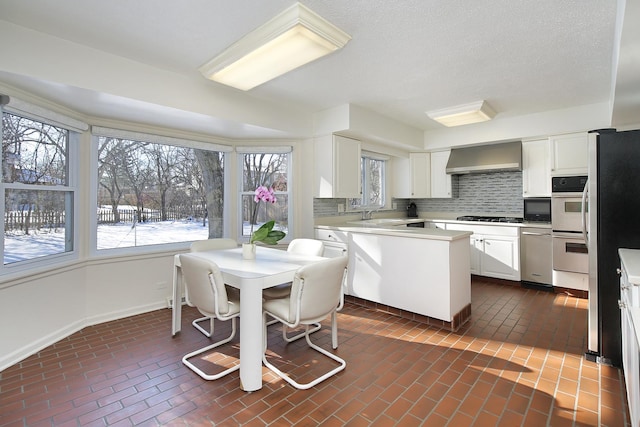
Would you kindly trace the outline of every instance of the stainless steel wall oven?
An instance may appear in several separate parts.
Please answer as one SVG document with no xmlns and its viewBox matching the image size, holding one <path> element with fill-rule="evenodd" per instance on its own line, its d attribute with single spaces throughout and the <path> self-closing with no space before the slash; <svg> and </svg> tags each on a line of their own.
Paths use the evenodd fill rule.
<svg viewBox="0 0 640 427">
<path fill-rule="evenodd" d="M 583 232 L 586 226 L 583 214 L 583 203 L 585 207 L 585 212 L 589 210 L 583 194 L 587 180 L 587 176 L 572 176 L 568 177 L 552 177 L 551 217 L 553 246 L 553 270 L 589 274 L 589 260 L 587 246 Z"/>
</svg>

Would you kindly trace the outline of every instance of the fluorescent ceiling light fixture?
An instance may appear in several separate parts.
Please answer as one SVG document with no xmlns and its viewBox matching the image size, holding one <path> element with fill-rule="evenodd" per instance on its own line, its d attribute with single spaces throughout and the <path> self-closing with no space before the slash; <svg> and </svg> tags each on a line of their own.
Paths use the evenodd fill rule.
<svg viewBox="0 0 640 427">
<path fill-rule="evenodd" d="M 296 3 L 262 26 L 251 32 L 232 45 L 219 55 L 200 67 L 199 71 L 207 78 L 246 91 L 337 50 L 343 47 L 351 38 L 350 36 L 300 3 Z"/>
<path fill-rule="evenodd" d="M 464 125 L 492 120 L 496 113 L 484 100 L 471 103 L 434 111 L 427 112 L 427 115 L 432 119 L 448 127 Z"/>
</svg>

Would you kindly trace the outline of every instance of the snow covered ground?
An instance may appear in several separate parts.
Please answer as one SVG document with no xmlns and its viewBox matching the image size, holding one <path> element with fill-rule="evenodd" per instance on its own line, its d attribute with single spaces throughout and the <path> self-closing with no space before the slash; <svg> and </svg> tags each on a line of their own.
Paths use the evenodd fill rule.
<svg viewBox="0 0 640 427">
<path fill-rule="evenodd" d="M 133 227 L 129 224 L 103 225 L 98 226 L 97 242 L 98 249 L 120 248 L 177 242 L 200 240 L 208 238 L 208 227 L 203 227 L 202 222 L 184 220 L 148 223 L 140 223 Z M 41 231 L 27 235 L 21 234 L 17 235 L 6 233 L 4 243 L 4 263 L 6 264 L 65 252 L 64 232 L 61 228 L 58 232 Z"/>
</svg>

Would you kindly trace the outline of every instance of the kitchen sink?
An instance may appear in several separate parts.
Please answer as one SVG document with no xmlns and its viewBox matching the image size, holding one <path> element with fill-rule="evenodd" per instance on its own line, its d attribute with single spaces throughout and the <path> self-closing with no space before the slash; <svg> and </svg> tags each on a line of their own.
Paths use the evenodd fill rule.
<svg viewBox="0 0 640 427">
<path fill-rule="evenodd" d="M 406 219 L 380 218 L 375 219 L 360 220 L 352 221 L 346 222 L 350 224 L 365 225 L 403 225 L 410 221 Z"/>
</svg>

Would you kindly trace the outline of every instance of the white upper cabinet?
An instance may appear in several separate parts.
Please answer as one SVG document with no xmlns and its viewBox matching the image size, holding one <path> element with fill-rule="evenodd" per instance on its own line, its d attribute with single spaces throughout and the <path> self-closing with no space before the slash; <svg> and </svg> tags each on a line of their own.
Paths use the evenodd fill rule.
<svg viewBox="0 0 640 427">
<path fill-rule="evenodd" d="M 423 152 L 425 153 L 410 153 L 410 176 L 411 192 L 410 197 L 415 198 L 427 198 L 431 197 L 431 175 L 430 171 L 431 167 L 430 158 L 430 153 Z"/>
<path fill-rule="evenodd" d="M 316 138 L 314 147 L 315 157 L 315 196 L 321 198 L 361 198 L 361 143 L 357 140 L 336 135 L 330 135 Z"/>
<path fill-rule="evenodd" d="M 588 133 L 574 133 L 570 134 L 551 136 L 549 139 L 551 146 L 551 175 L 586 175 L 588 172 Z"/>
<path fill-rule="evenodd" d="M 523 185 L 523 197 L 551 197 L 551 170 L 550 147 L 549 139 L 542 139 L 531 141 L 523 141 L 522 146 L 522 155 L 523 169 L 522 173 Z"/>
<path fill-rule="evenodd" d="M 446 173 L 446 167 L 450 154 L 450 150 L 431 152 L 430 160 L 431 168 L 431 198 L 452 198 L 452 176 Z"/>
</svg>

